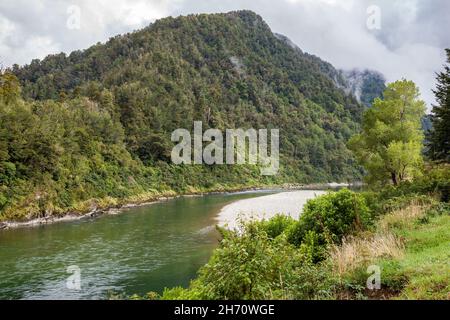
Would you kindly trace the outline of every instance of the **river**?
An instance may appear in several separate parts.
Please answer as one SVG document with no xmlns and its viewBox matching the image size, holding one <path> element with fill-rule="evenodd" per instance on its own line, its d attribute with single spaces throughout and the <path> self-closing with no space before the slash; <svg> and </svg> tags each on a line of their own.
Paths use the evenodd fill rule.
<svg viewBox="0 0 450 320">
<path fill-rule="evenodd" d="M 222 208 L 226 208 L 229 216 L 229 204 L 242 203 L 248 205 L 245 199 L 264 197 L 278 192 L 274 191 L 260 191 L 229 194 L 218 194 L 199 197 L 182 197 L 145 206 L 126 209 L 116 215 L 107 215 L 95 218 L 35 227 L 0 231 L 0 299 L 105 299 L 117 293 L 127 296 L 134 294 L 142 295 L 150 291 L 160 292 L 166 287 L 182 286 L 186 287 L 195 276 L 199 268 L 207 262 L 214 248 L 218 246 L 219 234 L 215 229 L 218 215 Z M 67 272 L 69 266 L 79 271 L 81 290 L 67 289 L 66 279 L 73 274 Z"/>
</svg>

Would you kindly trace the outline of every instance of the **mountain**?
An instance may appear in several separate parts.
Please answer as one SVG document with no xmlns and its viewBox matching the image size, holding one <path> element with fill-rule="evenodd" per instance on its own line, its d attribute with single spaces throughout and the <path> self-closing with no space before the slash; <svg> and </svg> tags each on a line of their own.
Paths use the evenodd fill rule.
<svg viewBox="0 0 450 320">
<path fill-rule="evenodd" d="M 346 82 L 345 87 L 346 90 L 357 98 L 359 102 L 368 107 L 372 105 L 374 99 L 383 97 L 383 93 L 386 88 L 386 80 L 382 74 L 376 71 L 369 70 L 365 70 L 353 69 L 354 70 L 342 71 L 341 73 Z"/>
<path fill-rule="evenodd" d="M 194 188 L 202 190 L 216 189 L 232 185 L 253 185 L 263 183 L 341 181 L 357 179 L 361 173 L 345 143 L 358 129 L 364 107 L 329 74 L 341 74 L 331 65 L 290 45 L 273 33 L 261 17 L 249 10 L 222 14 L 204 14 L 162 19 L 141 30 L 112 38 L 104 44 L 98 44 L 82 51 L 52 55 L 22 67 L 15 65 L 11 70 L 21 82 L 23 102 L 16 102 L 24 108 L 1 107 L 4 123 L 13 116 L 17 118 L 15 125 L 25 116 L 14 114 L 23 111 L 32 120 L 38 134 L 22 137 L 20 128 L 5 129 L 6 155 L 0 165 L 3 187 L 4 209 L 28 201 L 47 188 L 51 189 L 44 203 L 51 202 L 56 211 L 63 211 L 81 201 L 111 197 L 120 199 L 151 190 L 172 190 L 183 193 Z M 172 131 L 178 128 L 192 129 L 193 121 L 202 121 L 204 130 L 211 128 L 280 128 L 280 175 L 272 177 L 261 177 L 255 168 L 244 166 L 176 166 L 170 163 L 170 154 L 173 144 L 170 140 Z M 12 141 L 19 139 L 11 134 L 17 134 L 31 153 L 15 150 Z M 14 176 L 7 176 L 8 169 L 14 167 Z M 46 141 L 33 141 L 42 135 Z"/>
<path fill-rule="evenodd" d="M 344 76 L 342 71 L 337 69 L 331 64 L 323 60 L 316 56 L 311 54 L 305 53 L 291 40 L 286 36 L 278 33 L 274 33 L 275 37 L 290 47 L 305 58 L 309 60 L 310 63 L 315 65 L 321 73 L 327 77 L 332 81 L 333 81 L 336 87 L 346 90 L 349 93 L 353 93 L 348 90 L 348 84 L 347 80 Z"/>
<path fill-rule="evenodd" d="M 366 107 L 370 107 L 375 98 L 381 98 L 386 87 L 386 80 L 382 74 L 376 71 L 364 69 L 366 70 L 357 69 L 347 70 L 336 69 L 331 64 L 320 59 L 319 57 L 305 53 L 293 42 L 286 36 L 279 34 L 274 34 L 278 39 L 286 44 L 305 57 L 309 58 L 312 63 L 317 65 L 321 72 L 333 81 L 337 87 L 342 89 L 346 92 L 353 95 L 356 99 Z"/>
</svg>

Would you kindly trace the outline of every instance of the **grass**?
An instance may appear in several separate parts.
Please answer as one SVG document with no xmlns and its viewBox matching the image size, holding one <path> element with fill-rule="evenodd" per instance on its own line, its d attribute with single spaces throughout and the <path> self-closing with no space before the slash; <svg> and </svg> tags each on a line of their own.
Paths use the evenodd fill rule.
<svg viewBox="0 0 450 320">
<path fill-rule="evenodd" d="M 448 212 L 444 215 L 430 218 L 425 221 L 416 220 L 414 225 L 408 228 L 396 228 L 396 233 L 406 240 L 406 248 L 405 257 L 399 260 L 396 268 L 392 270 L 392 265 L 381 260 L 381 265 L 382 269 L 387 269 L 387 274 L 395 276 L 402 275 L 407 280 L 399 298 L 406 299 L 450 299 L 450 216 Z"/>
<path fill-rule="evenodd" d="M 346 239 L 341 246 L 332 247 L 330 258 L 334 271 L 340 278 L 346 288 L 357 288 L 353 296 L 358 295 L 365 291 L 365 297 L 404 299 L 450 299 L 450 212 L 449 207 L 440 205 L 440 210 L 435 210 L 429 205 L 413 204 L 405 208 L 397 210 L 384 216 L 378 221 L 376 229 L 373 233 Z M 379 295 L 366 291 L 363 285 L 368 276 L 366 270 L 369 265 L 378 265 L 381 269 L 381 279 L 382 287 Z"/>
<path fill-rule="evenodd" d="M 333 262 L 333 272 L 342 278 L 348 273 L 357 269 L 363 264 L 367 263 L 377 258 L 383 257 L 400 258 L 404 256 L 404 245 L 399 238 L 390 233 L 386 233 L 363 237 L 355 237 L 344 239 L 342 245 L 338 246 L 333 246 L 330 251 L 331 259 Z"/>
<path fill-rule="evenodd" d="M 414 202 L 406 207 L 397 210 L 387 214 L 379 221 L 377 226 L 379 230 L 383 230 L 385 231 L 395 229 L 408 229 L 419 219 L 424 219 L 427 214 L 427 210 L 430 210 L 430 205 L 421 205 L 418 203 Z"/>
</svg>

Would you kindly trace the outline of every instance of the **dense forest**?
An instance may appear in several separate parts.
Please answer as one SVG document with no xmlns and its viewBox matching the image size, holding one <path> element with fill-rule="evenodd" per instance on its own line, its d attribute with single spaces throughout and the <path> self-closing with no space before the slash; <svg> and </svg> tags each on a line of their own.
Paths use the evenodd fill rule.
<svg viewBox="0 0 450 320">
<path fill-rule="evenodd" d="M 142 30 L 112 38 L 106 44 L 97 44 L 83 51 L 51 55 L 41 61 L 35 60 L 23 67 L 14 66 L 2 74 L 0 108 L 0 201 L 1 219 L 27 219 L 64 213 L 68 211 L 84 212 L 93 208 L 165 193 L 186 193 L 198 191 L 219 190 L 287 182 L 301 183 L 357 180 L 362 173 L 345 143 L 359 130 L 363 109 L 362 105 L 329 75 L 340 73 L 328 63 L 294 48 L 278 36 L 274 35 L 261 17 L 247 10 L 224 14 L 195 15 L 159 20 Z M 170 163 L 171 133 L 176 128 L 191 129 L 194 121 L 202 121 L 204 129 L 213 128 L 280 128 L 280 172 L 276 177 L 261 177 L 256 166 L 175 166 Z"/>
</svg>

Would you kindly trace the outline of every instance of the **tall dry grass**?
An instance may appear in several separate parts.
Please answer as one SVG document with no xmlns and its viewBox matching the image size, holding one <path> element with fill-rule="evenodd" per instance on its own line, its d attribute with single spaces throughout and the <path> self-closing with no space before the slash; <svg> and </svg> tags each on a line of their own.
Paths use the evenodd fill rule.
<svg viewBox="0 0 450 320">
<path fill-rule="evenodd" d="M 341 276 L 377 258 L 385 257 L 398 258 L 403 257 L 404 245 L 400 239 L 391 233 L 380 233 L 366 238 L 358 237 L 345 238 L 341 246 L 332 246 L 330 253 L 330 257 L 333 264 L 333 271 L 337 274 Z"/>
<path fill-rule="evenodd" d="M 400 228 L 411 225 L 418 219 L 424 217 L 429 206 L 422 203 L 412 203 L 408 207 L 400 209 L 385 215 L 377 222 L 377 230 L 374 234 L 368 235 L 361 235 L 344 239 L 341 245 L 334 245 L 330 251 L 330 259 L 332 263 L 333 270 L 337 275 L 342 276 L 378 258 L 387 257 L 397 259 L 403 258 L 405 245 L 401 239 L 392 233 L 392 228 Z"/>
<path fill-rule="evenodd" d="M 393 228 L 401 228 L 409 226 L 413 223 L 418 219 L 425 217 L 427 211 L 430 207 L 430 205 L 424 205 L 420 203 L 413 202 L 410 206 L 397 210 L 382 217 L 378 223 L 378 227 L 379 231 L 384 232 L 389 230 Z"/>
</svg>

